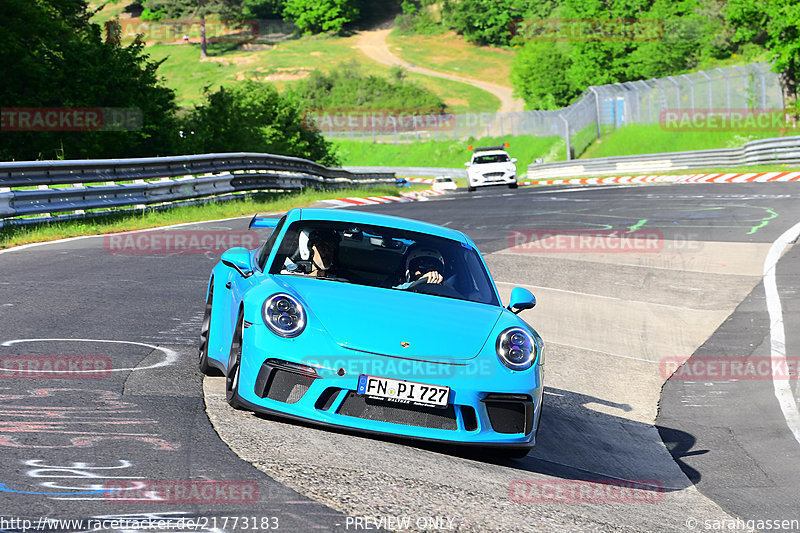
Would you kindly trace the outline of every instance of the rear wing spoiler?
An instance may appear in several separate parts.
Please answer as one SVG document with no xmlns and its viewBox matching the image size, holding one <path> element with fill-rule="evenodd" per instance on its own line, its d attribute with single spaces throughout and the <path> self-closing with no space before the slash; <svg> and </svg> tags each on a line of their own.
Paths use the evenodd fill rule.
<svg viewBox="0 0 800 533">
<path fill-rule="evenodd" d="M 276 218 L 267 217 L 256 214 L 254 215 L 249 224 L 248 229 L 257 228 L 272 228 L 276 227 L 280 219 Z"/>
</svg>

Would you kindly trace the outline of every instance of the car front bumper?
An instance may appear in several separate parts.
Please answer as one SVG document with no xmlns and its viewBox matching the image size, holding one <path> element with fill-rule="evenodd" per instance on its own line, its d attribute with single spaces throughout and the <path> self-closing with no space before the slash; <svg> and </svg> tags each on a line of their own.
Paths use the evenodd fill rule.
<svg viewBox="0 0 800 533">
<path fill-rule="evenodd" d="M 470 187 L 476 187 L 496 185 L 511 185 L 517 183 L 517 177 L 516 172 L 508 172 L 500 174 L 498 173 L 476 174 L 468 174 L 468 182 Z"/>
<path fill-rule="evenodd" d="M 322 341 L 320 332 L 304 332 L 305 339 L 281 339 L 256 325 L 246 330 L 239 383 L 239 398 L 254 411 L 280 415 L 321 424 L 386 435 L 463 444 L 518 447 L 533 447 L 541 411 L 543 367 L 537 364 L 527 371 L 515 372 L 502 365 L 497 358 L 481 353 L 474 359 L 437 363 L 360 352 Z M 370 399 L 355 392 L 360 374 L 451 387 L 447 408 L 422 407 L 383 400 Z M 327 346 L 327 356 L 306 356 L 312 346 Z"/>
</svg>

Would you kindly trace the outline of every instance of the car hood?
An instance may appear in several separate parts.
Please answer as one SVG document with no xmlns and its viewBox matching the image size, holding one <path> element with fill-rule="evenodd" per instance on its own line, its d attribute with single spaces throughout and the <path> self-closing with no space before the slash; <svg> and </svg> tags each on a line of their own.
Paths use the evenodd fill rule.
<svg viewBox="0 0 800 533">
<path fill-rule="evenodd" d="M 282 280 L 295 291 L 337 344 L 350 349 L 386 355 L 431 361 L 451 361 L 468 360 L 476 357 L 483 347 L 502 313 L 502 307 L 437 296 L 300 277 L 282 276 Z M 408 343 L 408 347 L 403 347 L 402 343 Z"/>
</svg>

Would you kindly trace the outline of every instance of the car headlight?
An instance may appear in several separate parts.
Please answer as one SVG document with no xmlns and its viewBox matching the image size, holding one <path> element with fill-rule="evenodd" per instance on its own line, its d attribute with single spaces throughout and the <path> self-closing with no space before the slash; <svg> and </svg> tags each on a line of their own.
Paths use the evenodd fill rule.
<svg viewBox="0 0 800 533">
<path fill-rule="evenodd" d="M 280 336 L 289 338 L 297 336 L 304 330 L 306 323 L 306 315 L 303 307 L 298 300 L 288 294 L 282 293 L 278 293 L 273 295 L 266 300 L 262 308 L 262 312 L 265 323 L 271 331 Z"/>
<path fill-rule="evenodd" d="M 509 368 L 520 371 L 530 368 L 537 356 L 537 345 L 532 335 L 524 329 L 517 327 L 512 327 L 503 331 L 498 337 L 496 344 L 496 348 L 497 354 L 502 363 Z"/>
</svg>

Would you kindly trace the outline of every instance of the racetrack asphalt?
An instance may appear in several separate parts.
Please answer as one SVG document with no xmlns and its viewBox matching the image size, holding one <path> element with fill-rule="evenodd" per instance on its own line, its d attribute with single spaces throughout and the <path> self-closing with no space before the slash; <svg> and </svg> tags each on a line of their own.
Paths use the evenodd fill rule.
<svg viewBox="0 0 800 533">
<path fill-rule="evenodd" d="M 193 254 L 148 250 L 118 254 L 102 236 L 1 253 L 0 357 L 25 356 L 91 357 L 119 370 L 101 378 L 46 379 L 5 375 L 0 379 L 3 517 L 86 518 L 92 516 L 205 516 L 207 525 L 219 527 L 224 516 L 278 517 L 281 530 L 355 530 L 355 520 L 410 516 L 427 520 L 419 530 L 448 525 L 464 530 L 687 531 L 688 518 L 707 525 L 724 520 L 794 518 L 792 480 L 799 478 L 798 445 L 787 428 L 769 380 L 715 383 L 725 394 L 711 394 L 704 383 L 668 380 L 662 397 L 662 360 L 711 354 L 764 355 L 769 329 L 760 271 L 771 243 L 797 221 L 799 191 L 794 184 L 757 184 L 491 189 L 469 194 L 460 192 L 430 201 L 359 208 L 429 221 L 463 230 L 477 242 L 505 298 L 513 285 L 530 286 L 539 299 L 538 307 L 522 315 L 548 342 L 545 407 L 538 447 L 524 460 L 496 461 L 454 450 L 334 432 L 230 410 L 219 395 L 219 377 L 202 380 L 196 369 L 197 337 L 208 273 L 223 249 Z M 108 483 L 205 479 L 258 484 L 258 500 L 233 504 L 219 496 L 215 502 L 116 502 L 101 494 L 87 494 Z M 655 231 L 664 237 L 663 250 L 624 254 L 605 250 L 513 251 L 514 232 L 587 230 Z M 558 485 L 586 479 L 611 486 L 621 480 L 650 481 L 663 487 L 655 502 L 618 503 L 592 500 L 513 502 L 508 489 L 517 480 Z M 797 352 L 797 252 L 790 249 L 778 264 L 778 284 L 786 316 L 787 356 Z M 246 230 L 247 220 L 237 219 L 172 229 L 228 233 Z"/>
</svg>

